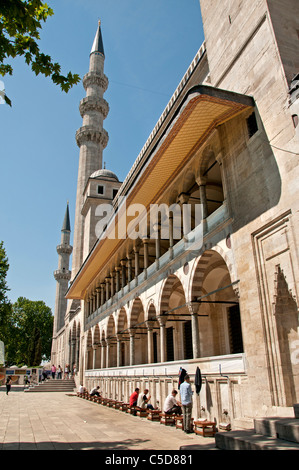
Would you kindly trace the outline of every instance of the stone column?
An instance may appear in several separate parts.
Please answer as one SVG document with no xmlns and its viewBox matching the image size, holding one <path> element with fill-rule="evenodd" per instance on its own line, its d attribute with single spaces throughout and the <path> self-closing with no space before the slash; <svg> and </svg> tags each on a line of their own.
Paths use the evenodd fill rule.
<svg viewBox="0 0 299 470">
<path fill-rule="evenodd" d="M 135 245 L 134 248 L 134 256 L 135 272 L 135 278 L 136 280 L 139 274 L 139 247 Z"/>
<path fill-rule="evenodd" d="M 93 352 L 93 363 L 92 368 L 95 369 L 96 369 L 96 356 L 97 346 L 95 345 L 92 346 Z"/>
<path fill-rule="evenodd" d="M 135 331 L 134 329 L 130 329 L 129 331 L 130 339 L 130 366 L 135 364 Z"/>
<path fill-rule="evenodd" d="M 174 219 L 173 214 L 171 211 L 169 214 L 169 247 L 170 257 L 172 260 L 173 256 L 173 247 L 174 243 L 173 232 L 173 227 Z"/>
<path fill-rule="evenodd" d="M 223 160 L 223 155 L 220 151 L 216 157 L 216 161 L 218 162 L 220 169 L 221 176 L 222 188 L 224 200 L 225 202 L 227 199 L 227 188 L 225 175 L 224 171 Z"/>
<path fill-rule="evenodd" d="M 189 312 L 191 313 L 191 318 L 192 336 L 193 359 L 200 357 L 200 344 L 199 337 L 198 316 L 198 311 L 200 306 L 200 302 L 190 302 L 188 305 Z"/>
<path fill-rule="evenodd" d="M 113 272 L 109 273 L 111 274 L 110 280 L 111 286 L 111 298 L 113 297 L 115 292 L 114 289 L 114 274 Z"/>
<path fill-rule="evenodd" d="M 189 200 L 189 194 L 183 193 L 179 195 L 179 201 L 181 204 L 182 211 L 183 225 L 183 237 L 184 237 L 189 234 L 192 228 L 191 225 L 191 213 L 188 206 L 187 207 Z M 186 206 L 185 208 L 183 207 Z"/>
<path fill-rule="evenodd" d="M 106 368 L 109 368 L 110 366 L 110 341 L 108 338 L 106 341 Z"/>
<path fill-rule="evenodd" d="M 106 301 L 108 301 L 110 297 L 110 292 L 109 290 L 110 278 L 108 277 L 105 278 L 106 288 Z"/>
<path fill-rule="evenodd" d="M 160 358 L 161 362 L 165 362 L 166 360 L 166 330 L 165 326 L 167 321 L 167 317 L 165 316 L 158 316 L 157 318 L 159 323 L 160 329 Z"/>
<path fill-rule="evenodd" d="M 121 265 L 122 273 L 121 283 L 121 287 L 124 288 L 126 285 L 126 260 L 122 260 L 120 261 Z"/>
<path fill-rule="evenodd" d="M 100 286 L 101 292 L 101 306 L 104 305 L 105 301 L 105 285 L 103 282 Z"/>
<path fill-rule="evenodd" d="M 128 283 L 130 283 L 132 279 L 132 258 L 130 254 L 127 257 L 128 275 Z"/>
<path fill-rule="evenodd" d="M 153 363 L 153 328 L 154 322 L 150 321 L 146 321 L 147 330 L 148 336 L 148 363 Z"/>
<path fill-rule="evenodd" d="M 147 270 L 149 262 L 148 251 L 148 247 L 149 239 L 145 238 L 143 239 L 142 239 L 144 250 L 144 264 L 145 278 L 147 278 Z"/>
<path fill-rule="evenodd" d="M 120 334 L 118 334 L 116 335 L 117 339 L 117 367 L 121 367 L 122 366 L 121 359 L 121 347 L 122 335 Z"/>
<path fill-rule="evenodd" d="M 200 194 L 200 198 L 202 206 L 202 218 L 205 219 L 208 217 L 208 209 L 206 191 L 206 184 L 207 180 L 205 177 L 199 176 L 196 180 L 197 185 L 198 183 Z"/>
<path fill-rule="evenodd" d="M 101 340 L 101 369 L 104 369 L 105 367 L 106 351 L 106 344 L 105 340 Z"/>
<path fill-rule="evenodd" d="M 154 224 L 153 228 L 155 235 L 155 243 L 156 259 L 155 257 L 156 266 L 157 270 L 159 267 L 159 261 L 161 254 L 161 249 L 160 232 L 160 228 L 158 224 Z"/>
<path fill-rule="evenodd" d="M 120 267 L 116 267 L 115 269 L 116 273 L 116 292 L 119 292 L 120 288 L 120 269 L 121 269 Z"/>
<path fill-rule="evenodd" d="M 100 287 L 97 287 L 96 290 L 96 310 L 98 310 L 100 306 L 100 291 L 101 291 Z"/>
</svg>

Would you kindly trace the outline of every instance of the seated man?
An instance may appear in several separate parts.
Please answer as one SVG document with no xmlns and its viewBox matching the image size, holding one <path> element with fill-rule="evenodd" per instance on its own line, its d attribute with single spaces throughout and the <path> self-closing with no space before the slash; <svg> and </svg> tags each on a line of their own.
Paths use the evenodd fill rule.
<svg viewBox="0 0 299 470">
<path fill-rule="evenodd" d="M 82 386 L 84 385 L 80 385 L 78 391 L 78 393 L 84 393 L 86 391 L 85 387 Z"/>
<path fill-rule="evenodd" d="M 94 387 L 90 392 L 90 396 L 94 396 L 95 395 L 99 397 L 100 395 L 99 389 L 100 387 L 98 386 L 96 387 Z"/>
<path fill-rule="evenodd" d="M 131 395 L 129 401 L 130 407 L 137 406 L 137 402 L 139 393 L 139 388 L 136 388 L 134 392 Z"/>
<path fill-rule="evenodd" d="M 153 405 L 152 405 L 148 403 L 150 400 L 151 396 L 147 397 L 148 391 L 149 393 L 148 389 L 145 389 L 143 393 L 138 396 L 137 406 L 143 409 L 154 409 Z"/>
<path fill-rule="evenodd" d="M 175 414 L 179 415 L 182 413 L 180 401 L 179 403 L 176 399 L 177 398 L 175 398 L 178 392 L 174 389 L 167 397 L 164 403 L 164 406 L 163 411 L 168 414 Z"/>
</svg>

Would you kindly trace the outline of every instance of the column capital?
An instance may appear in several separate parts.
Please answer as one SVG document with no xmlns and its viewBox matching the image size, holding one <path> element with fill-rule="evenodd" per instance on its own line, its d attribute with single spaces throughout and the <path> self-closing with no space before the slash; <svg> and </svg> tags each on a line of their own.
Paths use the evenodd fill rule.
<svg viewBox="0 0 299 470">
<path fill-rule="evenodd" d="M 133 337 L 135 336 L 136 332 L 135 328 L 129 328 L 128 331 L 130 336 Z"/>
<path fill-rule="evenodd" d="M 158 321 L 160 326 L 165 326 L 166 323 L 168 319 L 168 316 L 164 315 L 160 315 L 156 317 L 158 318 L 157 319 Z"/>
<path fill-rule="evenodd" d="M 146 326 L 148 330 L 152 330 L 153 329 L 154 321 L 152 320 L 149 320 L 145 321 Z"/>
<path fill-rule="evenodd" d="M 178 197 L 178 201 L 182 204 L 184 204 L 188 203 L 190 196 L 188 193 L 181 193 Z"/>
<path fill-rule="evenodd" d="M 192 316 L 193 315 L 197 315 L 199 310 L 200 304 L 200 302 L 196 301 L 192 301 L 187 304 L 188 309 Z"/>
<path fill-rule="evenodd" d="M 199 175 L 196 179 L 196 184 L 197 182 L 198 186 L 205 186 L 207 182 L 207 178 L 203 176 Z"/>
</svg>

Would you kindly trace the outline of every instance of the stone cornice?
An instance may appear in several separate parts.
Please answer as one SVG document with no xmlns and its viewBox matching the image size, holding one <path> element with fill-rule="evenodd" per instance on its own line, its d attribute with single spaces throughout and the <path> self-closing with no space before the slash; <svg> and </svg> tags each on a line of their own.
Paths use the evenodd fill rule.
<svg viewBox="0 0 299 470">
<path fill-rule="evenodd" d="M 83 84 L 85 91 L 91 85 L 96 85 L 103 89 L 103 91 L 106 91 L 108 87 L 109 82 L 107 76 L 104 74 L 96 72 L 89 72 L 84 76 L 83 80 Z"/>
<path fill-rule="evenodd" d="M 104 118 L 104 120 L 107 116 L 109 111 L 109 106 L 106 100 L 102 98 L 99 98 L 95 96 L 90 96 L 86 97 L 81 100 L 79 108 L 82 119 L 84 115 L 84 114 L 88 112 L 89 111 L 96 111 L 102 114 Z"/>
<path fill-rule="evenodd" d="M 58 255 L 59 254 L 71 254 L 73 249 L 71 245 L 65 244 L 61 244 L 56 247 Z"/>
<path fill-rule="evenodd" d="M 77 144 L 79 147 L 84 143 L 90 141 L 96 142 L 102 145 L 103 149 L 107 146 L 109 138 L 107 131 L 103 129 L 101 130 L 95 129 L 94 127 L 90 126 L 84 126 L 80 128 L 79 128 L 76 133 L 76 140 Z"/>
<path fill-rule="evenodd" d="M 54 271 L 54 277 L 56 281 L 58 281 L 62 279 L 66 280 L 70 280 L 71 276 L 71 271 L 67 270 L 63 270 L 57 269 L 59 270 Z"/>
</svg>

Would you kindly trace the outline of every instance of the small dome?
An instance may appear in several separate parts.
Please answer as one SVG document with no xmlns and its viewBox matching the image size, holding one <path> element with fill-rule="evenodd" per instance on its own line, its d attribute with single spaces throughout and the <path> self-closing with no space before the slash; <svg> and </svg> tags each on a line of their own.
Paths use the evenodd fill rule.
<svg viewBox="0 0 299 470">
<path fill-rule="evenodd" d="M 94 172 L 90 177 L 91 178 L 95 178 L 106 177 L 116 179 L 114 180 L 119 181 L 118 176 L 117 178 L 116 174 L 109 170 L 104 168 L 105 169 L 100 169 Z"/>
</svg>

